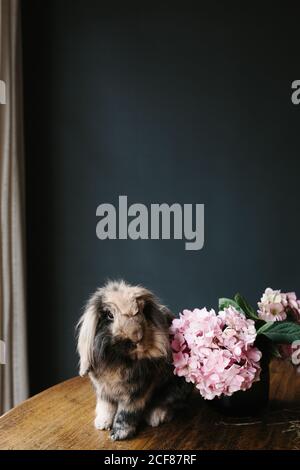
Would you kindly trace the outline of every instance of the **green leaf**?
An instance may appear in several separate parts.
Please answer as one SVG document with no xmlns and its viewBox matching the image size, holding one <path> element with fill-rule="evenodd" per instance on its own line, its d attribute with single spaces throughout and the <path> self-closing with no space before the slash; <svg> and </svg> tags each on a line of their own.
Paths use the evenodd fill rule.
<svg viewBox="0 0 300 470">
<path fill-rule="evenodd" d="M 291 344 L 293 341 L 300 340 L 300 325 L 292 322 L 285 321 L 277 322 L 269 322 L 264 325 L 258 330 L 257 334 L 263 334 L 271 340 L 276 343 Z M 271 325 L 268 324 L 271 323 Z"/>
<path fill-rule="evenodd" d="M 251 319 L 254 320 L 260 320 L 255 311 L 248 303 L 245 299 L 246 298 L 242 297 L 239 293 L 237 293 L 234 298 L 235 301 L 239 306 L 245 313 L 246 317 Z"/>
<path fill-rule="evenodd" d="M 274 323 L 275 322 L 265 322 L 257 331 L 257 335 L 262 334 L 270 328 Z"/>
<path fill-rule="evenodd" d="M 242 309 L 234 300 L 226 298 L 219 298 L 219 310 L 223 310 L 231 306 L 233 307 L 240 312 L 244 314 L 246 313 L 242 310 Z"/>
</svg>

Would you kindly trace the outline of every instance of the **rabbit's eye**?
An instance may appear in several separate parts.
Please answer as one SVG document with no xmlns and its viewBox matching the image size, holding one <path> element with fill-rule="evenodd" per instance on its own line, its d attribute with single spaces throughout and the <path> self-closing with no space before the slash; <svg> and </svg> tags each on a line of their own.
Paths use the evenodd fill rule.
<svg viewBox="0 0 300 470">
<path fill-rule="evenodd" d="M 109 310 L 104 310 L 103 314 L 104 314 L 105 317 L 111 321 L 114 319 L 113 313 Z"/>
</svg>

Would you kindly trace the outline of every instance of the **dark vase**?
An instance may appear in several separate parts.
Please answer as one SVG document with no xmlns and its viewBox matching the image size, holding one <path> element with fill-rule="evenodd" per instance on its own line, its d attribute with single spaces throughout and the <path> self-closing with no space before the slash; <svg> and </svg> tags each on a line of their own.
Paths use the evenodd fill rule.
<svg viewBox="0 0 300 470">
<path fill-rule="evenodd" d="M 254 383 L 249 390 L 236 392 L 231 396 L 223 396 L 219 398 L 215 398 L 211 403 L 214 408 L 218 411 L 229 416 L 243 417 L 248 416 L 254 416 L 262 412 L 267 407 L 269 400 L 269 361 L 261 364 L 262 367 L 259 381 Z"/>
</svg>

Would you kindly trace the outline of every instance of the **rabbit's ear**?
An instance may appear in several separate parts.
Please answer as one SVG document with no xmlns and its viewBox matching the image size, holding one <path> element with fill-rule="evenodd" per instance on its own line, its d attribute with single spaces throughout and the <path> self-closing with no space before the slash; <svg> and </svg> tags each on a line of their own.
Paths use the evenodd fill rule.
<svg viewBox="0 0 300 470">
<path fill-rule="evenodd" d="M 145 313 L 149 312 L 153 315 L 157 317 L 163 318 L 163 322 L 167 322 L 169 326 L 172 322 L 174 316 L 170 310 L 166 306 L 161 304 L 158 298 L 149 290 L 142 287 L 136 287 L 136 294 L 137 302 L 139 306 L 140 310 L 144 311 Z"/>
<path fill-rule="evenodd" d="M 173 314 L 169 308 L 163 305 L 159 305 L 160 310 L 161 312 L 164 316 L 169 326 L 171 326 L 173 319 L 175 318 Z"/>
<path fill-rule="evenodd" d="M 137 302 L 141 310 L 142 309 L 148 325 L 148 331 L 151 331 L 151 340 L 148 345 L 147 356 L 153 359 L 158 358 L 169 358 L 171 353 L 169 337 L 169 326 L 171 323 L 172 314 L 151 292 L 145 289 L 140 289 L 137 296 Z"/>
<path fill-rule="evenodd" d="M 80 357 L 80 365 L 79 374 L 82 376 L 86 375 L 89 371 L 91 367 L 93 360 L 93 347 L 97 324 L 98 322 L 98 315 L 96 302 L 91 300 L 88 304 L 84 313 L 80 319 L 77 326 L 79 330 L 77 349 Z"/>
</svg>

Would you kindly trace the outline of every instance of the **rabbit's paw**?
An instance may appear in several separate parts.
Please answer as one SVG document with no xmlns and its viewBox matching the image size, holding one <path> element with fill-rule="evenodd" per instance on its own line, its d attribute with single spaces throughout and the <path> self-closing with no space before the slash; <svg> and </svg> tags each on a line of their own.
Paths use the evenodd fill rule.
<svg viewBox="0 0 300 470">
<path fill-rule="evenodd" d="M 113 427 L 113 428 L 110 434 L 111 439 L 115 441 L 118 440 L 123 440 L 131 438 L 135 433 L 136 431 L 136 429 L 132 427 L 127 427 L 127 426 L 122 428 L 120 427 Z"/>
<path fill-rule="evenodd" d="M 101 430 L 107 430 L 111 429 L 113 420 L 113 416 L 103 415 L 97 415 L 94 421 L 94 425 L 96 429 Z"/>
<path fill-rule="evenodd" d="M 166 407 L 157 407 L 150 410 L 150 411 L 146 418 L 146 422 L 152 427 L 156 427 L 163 423 L 171 421 L 173 415 L 171 411 L 171 410 Z"/>
</svg>

